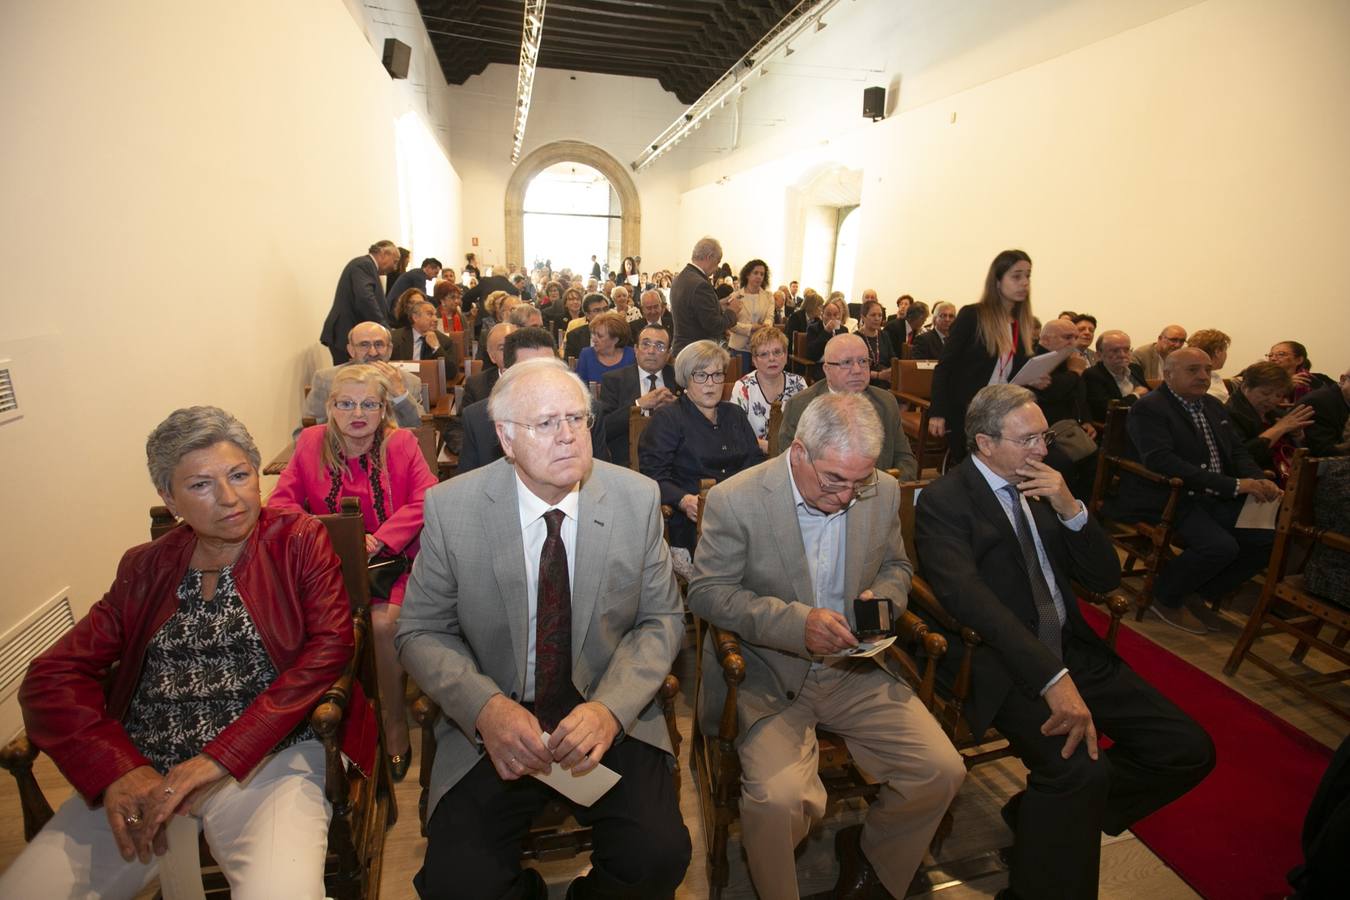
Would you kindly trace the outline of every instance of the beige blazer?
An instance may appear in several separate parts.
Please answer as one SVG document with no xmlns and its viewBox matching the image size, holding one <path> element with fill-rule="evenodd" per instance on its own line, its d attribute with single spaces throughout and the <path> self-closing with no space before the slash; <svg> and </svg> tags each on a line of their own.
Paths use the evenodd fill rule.
<svg viewBox="0 0 1350 900">
<path fill-rule="evenodd" d="M 917 460 L 902 427 L 898 402 L 891 392 L 869 385 L 863 392 L 879 416 L 883 430 L 883 446 L 877 462 L 878 469 L 899 469 L 902 480 L 913 480 L 918 474 Z M 829 391 L 828 383 L 822 378 L 788 401 L 780 427 L 778 449 L 780 455 L 792 444 L 798 423 L 807 406 L 817 397 Z"/>
</svg>

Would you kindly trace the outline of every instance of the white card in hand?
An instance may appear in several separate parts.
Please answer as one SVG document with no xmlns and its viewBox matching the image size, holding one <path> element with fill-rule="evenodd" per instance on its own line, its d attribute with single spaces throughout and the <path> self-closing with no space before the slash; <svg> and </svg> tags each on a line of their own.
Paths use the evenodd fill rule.
<svg viewBox="0 0 1350 900">
<path fill-rule="evenodd" d="M 572 801 L 586 807 L 591 806 L 620 780 L 621 776 L 602 764 L 581 775 L 576 775 L 554 762 L 548 775 L 532 774 L 536 779 L 553 788 Z M 550 738 L 549 734 L 543 733 L 542 739 L 546 745 Z"/>
<path fill-rule="evenodd" d="M 829 657 L 868 658 L 882 652 L 893 644 L 897 637 L 892 635 L 874 642 L 864 642 L 853 648 L 834 654 L 829 654 Z"/>
<path fill-rule="evenodd" d="M 1274 530 L 1281 505 L 1279 500 L 1259 502 L 1254 495 L 1248 494 L 1234 527 L 1243 528 Z"/>
</svg>

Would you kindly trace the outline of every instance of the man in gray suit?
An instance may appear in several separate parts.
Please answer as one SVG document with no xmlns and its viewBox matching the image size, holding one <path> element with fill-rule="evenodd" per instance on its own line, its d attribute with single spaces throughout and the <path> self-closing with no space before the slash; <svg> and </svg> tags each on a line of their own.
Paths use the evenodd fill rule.
<svg viewBox="0 0 1350 900">
<path fill-rule="evenodd" d="M 822 358 L 825 378 L 789 400 L 780 427 L 778 447 L 780 452 L 791 445 L 804 411 L 817 397 L 840 393 L 861 394 L 869 400 L 879 418 L 883 434 L 882 446 L 875 465 L 882 469 L 899 469 L 901 480 L 913 480 L 917 475 L 917 461 L 901 425 L 898 403 L 891 392 L 869 385 L 868 349 L 862 338 L 854 334 L 841 335 L 829 339 Z"/>
<path fill-rule="evenodd" d="M 691 859 L 689 837 L 679 813 L 671 744 L 654 698 L 679 649 L 683 628 L 682 609 L 664 539 L 656 484 L 633 472 L 592 460 L 590 393 L 556 358 L 523 361 L 503 372 L 488 402 L 505 458 L 428 491 L 421 547 L 409 582 L 395 642 L 403 665 L 446 715 L 435 725 L 438 744 L 429 797 L 426 858 L 414 883 L 422 897 L 547 897 L 542 876 L 519 865 L 520 843 L 534 814 L 557 793 L 529 776 L 560 766 L 578 776 L 602 762 L 622 779 L 591 806 L 574 808 L 577 820 L 593 828 L 592 870 L 569 889 L 569 898 L 671 898 Z"/>
<path fill-rule="evenodd" d="M 882 445 L 881 425 L 871 405 L 855 394 L 826 394 L 803 412 L 795 438 L 784 455 L 745 471 L 714 487 L 708 495 L 688 598 L 693 614 L 740 635 L 745 675 L 737 694 L 738 752 L 742 768 L 741 829 L 753 882 L 761 898 L 798 897 L 793 851 L 825 808 L 826 792 L 817 773 L 816 725 L 844 736 L 852 756 L 883 786 L 863 825 L 842 830 L 835 840 L 841 868 L 833 897 L 876 897 L 881 887 L 896 897 L 904 896 L 936 829 L 965 775 L 964 763 L 927 710 L 882 654 L 858 660 L 839 655 L 857 646 L 853 598 L 890 600 L 897 617 L 905 609 L 912 570 L 905 553 L 898 515 L 898 482 L 874 467 Z M 725 685 L 710 640 L 703 653 L 701 721 L 714 732 L 725 700 Z"/>
<path fill-rule="evenodd" d="M 373 322 L 364 322 L 351 329 L 346 349 L 350 360 L 346 363 L 316 371 L 302 406 L 302 418 L 314 418 L 317 424 L 327 420 L 326 404 L 334 377 L 342 367 L 357 364 L 371 365 L 380 371 L 391 386 L 389 401 L 395 418 L 400 427 L 414 428 L 420 425 L 423 412 L 421 404 L 421 380 L 417 375 L 396 368 L 389 364 L 392 351 L 391 335 L 386 326 Z M 400 385 L 403 390 L 396 394 Z"/>
</svg>

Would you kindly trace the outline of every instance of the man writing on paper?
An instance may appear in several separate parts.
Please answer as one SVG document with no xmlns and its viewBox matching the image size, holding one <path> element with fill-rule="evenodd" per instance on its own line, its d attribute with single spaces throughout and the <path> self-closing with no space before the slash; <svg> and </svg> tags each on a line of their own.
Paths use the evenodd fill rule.
<svg viewBox="0 0 1350 900">
<path fill-rule="evenodd" d="M 683 632 L 682 607 L 664 540 L 657 485 L 635 473 L 592 459 L 590 393 L 557 359 L 533 359 L 505 370 L 488 403 L 505 458 L 435 487 L 427 493 L 422 547 L 408 584 L 396 643 L 402 664 L 445 713 L 436 726 L 438 746 L 429 799 L 425 864 L 413 882 L 422 897 L 546 898 L 546 885 L 535 869 L 520 869 L 520 844 L 535 813 L 558 794 L 532 777 L 557 766 L 579 776 L 602 762 L 622 779 L 591 806 L 573 809 L 578 821 L 593 828 L 592 870 L 569 889 L 569 897 L 644 900 L 672 897 L 690 861 L 691 843 L 678 809 L 672 750 L 655 696 L 676 655 Z"/>
</svg>

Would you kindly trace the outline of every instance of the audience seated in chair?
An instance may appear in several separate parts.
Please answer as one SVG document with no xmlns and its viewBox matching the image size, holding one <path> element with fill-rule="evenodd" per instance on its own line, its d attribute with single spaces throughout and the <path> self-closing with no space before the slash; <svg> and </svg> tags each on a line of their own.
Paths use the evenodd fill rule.
<svg viewBox="0 0 1350 900">
<path fill-rule="evenodd" d="M 1165 327 L 1159 334 L 1155 342 L 1145 347 L 1137 349 L 1132 353 L 1132 360 L 1141 367 L 1146 382 L 1151 383 L 1161 380 L 1163 376 L 1162 370 L 1163 362 L 1170 353 L 1184 346 L 1187 340 L 1187 330 L 1179 325 L 1173 324 Z"/>
<path fill-rule="evenodd" d="M 1272 346 L 1266 357 L 1267 361 L 1277 364 L 1290 375 L 1292 383 L 1287 399 L 1292 402 L 1298 402 L 1309 392 L 1335 384 L 1331 377 L 1321 373 L 1314 372 L 1305 346 L 1297 341 L 1282 341 Z"/>
<path fill-rule="evenodd" d="M 1140 463 L 1161 476 L 1182 478 L 1184 485 L 1173 533 L 1183 546 L 1182 552 L 1161 568 L 1154 586 L 1155 602 L 1147 608 L 1169 625 L 1198 634 L 1217 629 L 1217 618 L 1200 600 L 1220 601 L 1265 567 L 1274 535 L 1267 529 L 1236 528 L 1236 522 L 1247 494 L 1264 503 L 1278 499 L 1280 491 L 1250 456 L 1222 404 L 1209 393 L 1212 367 L 1206 352 L 1188 346 L 1169 354 L 1164 364 L 1165 384 L 1136 402 L 1130 410 L 1126 426 Z M 1167 499 L 1167 487 L 1127 474 L 1122 477 L 1120 492 L 1109 511 L 1114 519 L 1157 521 Z"/>
<path fill-rule="evenodd" d="M 671 315 L 665 304 L 664 298 L 660 291 L 655 289 L 649 289 L 642 293 L 639 306 L 641 315 L 636 319 L 631 321 L 630 327 L 633 343 L 637 344 L 642 330 L 651 325 L 657 325 L 663 328 L 669 336 L 673 330 L 673 324 Z"/>
<path fill-rule="evenodd" d="M 745 411 L 762 450 L 768 455 L 770 442 L 769 427 L 775 406 L 782 413 L 792 397 L 808 389 L 803 376 L 785 371 L 788 360 L 787 337 L 775 326 L 767 326 L 759 329 L 750 337 L 749 352 L 754 369 L 736 381 L 730 399 Z"/>
<path fill-rule="evenodd" d="M 631 343 L 631 334 L 629 323 L 618 312 L 606 311 L 598 314 L 589 322 L 590 346 L 582 349 L 577 359 L 575 372 L 589 386 L 598 385 L 604 375 L 617 369 L 633 365 L 637 361 Z"/>
<path fill-rule="evenodd" d="M 449 336 L 436 328 L 437 322 L 436 307 L 429 301 L 423 299 L 410 305 L 409 314 L 410 326 L 396 329 L 391 336 L 392 352 L 391 359 L 399 360 L 444 359 L 447 377 L 452 377 L 460 365 L 460 359 L 456 354 L 455 345 Z"/>
<path fill-rule="evenodd" d="M 401 427 L 413 428 L 419 425 L 424 414 L 421 404 L 421 381 L 415 373 L 403 371 L 389 364 L 392 351 L 390 331 L 382 325 L 374 322 L 367 322 L 354 326 L 347 343 L 348 362 L 316 371 L 302 407 L 302 418 L 312 418 L 318 425 L 327 421 L 329 392 L 335 377 L 345 366 L 359 364 L 370 365 L 377 369 L 395 392 L 390 399 L 392 416 Z"/>
<path fill-rule="evenodd" d="M 608 309 L 608 299 L 601 293 L 589 293 L 583 299 L 583 308 L 584 319 L 573 319 L 568 325 L 564 342 L 564 358 L 570 360 L 579 358 L 584 348 L 591 346 L 591 336 L 590 321 Z"/>
<path fill-rule="evenodd" d="M 964 713 L 974 734 L 994 725 L 1030 770 L 1026 790 L 1014 796 L 1002 812 L 1014 835 L 1007 897 L 1096 897 L 1102 830 L 1113 835 L 1194 787 L 1214 765 L 1214 748 L 1204 731 L 1129 668 L 1104 645 L 1079 612 L 1071 580 L 1102 593 L 1119 584 L 1119 565 L 1111 543 L 1058 473 L 1044 463 L 1047 423 L 1030 390 L 1015 385 L 991 385 L 978 392 L 964 419 L 970 456 L 922 491 L 915 510 L 920 571 L 951 615 L 980 634 L 983 646 Z M 962 657 L 960 636 L 954 634 L 943 667 L 950 678 Z M 1097 727 L 1115 742 L 1109 750 L 1098 750 Z"/>
<path fill-rule="evenodd" d="M 1339 377 L 1339 383 L 1319 388 L 1305 395 L 1301 402 L 1314 410 L 1313 420 L 1306 428 L 1307 445 L 1312 454 L 1318 456 L 1328 456 L 1347 452 L 1346 424 L 1350 417 L 1350 368 Z"/>
<path fill-rule="evenodd" d="M 1226 403 L 1230 393 L 1228 382 L 1218 373 L 1226 366 L 1228 348 L 1231 344 L 1231 338 L 1223 332 L 1216 329 L 1202 329 L 1191 334 L 1186 343 L 1187 347 L 1203 350 L 1209 357 L 1211 362 L 1211 380 L 1208 390 L 1209 395 L 1214 397 L 1221 403 Z M 1167 373 L 1164 366 L 1164 379 Z"/>
<path fill-rule="evenodd" d="M 820 318 L 810 322 L 806 329 L 806 358 L 811 361 L 808 377 L 815 382 L 825 377 L 822 363 L 827 345 L 834 337 L 848 334 L 848 318 L 846 305 L 841 297 L 836 299 L 833 295 L 822 307 Z"/>
<path fill-rule="evenodd" d="M 936 304 L 933 308 L 932 328 L 915 335 L 910 345 L 911 351 L 910 358 L 925 360 L 936 360 L 940 358 L 957 311 L 954 304 L 944 301 Z"/>
<path fill-rule="evenodd" d="M 1087 402 L 1086 384 L 1081 376 L 1090 366 L 1077 351 L 1078 331 L 1072 323 L 1064 319 L 1056 319 L 1044 324 L 1035 353 L 1069 350 L 1069 355 L 1050 373 L 1048 385 L 1043 388 L 1032 387 L 1039 406 L 1054 431 L 1078 424 L 1090 440 L 1097 437 Z M 1087 496 L 1090 492 L 1096 465 L 1095 452 L 1082 455 L 1088 448 L 1078 448 L 1077 460 L 1067 452 L 1059 440 L 1048 445 L 1046 463 L 1062 473 L 1075 495 Z"/>
<path fill-rule="evenodd" d="M 1238 389 L 1231 394 L 1225 406 L 1237 435 L 1256 464 L 1274 473 L 1277 485 L 1284 487 L 1294 455 L 1306 426 L 1314 420 L 1314 409 L 1302 404 L 1286 410 L 1282 402 L 1292 388 L 1292 380 L 1286 370 L 1274 363 L 1264 361 L 1250 365 L 1243 371 Z"/>
<path fill-rule="evenodd" d="M 632 408 L 640 409 L 646 415 L 674 402 L 679 389 L 673 368 L 668 365 L 670 333 L 657 319 L 658 323 L 640 329 L 635 340 L 636 363 L 605 374 L 601 380 L 600 405 L 601 429 L 604 435 L 610 463 L 627 466 L 630 460 L 629 423 Z"/>
<path fill-rule="evenodd" d="M 1107 408 L 1111 401 L 1118 401 L 1123 405 L 1131 404 L 1148 392 L 1149 388 L 1142 367 L 1131 359 L 1131 341 L 1129 335 L 1120 330 L 1106 330 L 1097 337 L 1097 361 L 1082 374 L 1090 414 L 1093 423 L 1105 422 Z"/>
<path fill-rule="evenodd" d="M 498 438 L 496 426 L 489 414 L 489 398 L 484 398 L 466 406 L 460 415 L 463 436 L 456 474 L 463 474 L 488 464 L 503 456 L 502 446 Z M 493 370 L 499 376 L 502 371 L 522 360 L 539 358 L 556 359 L 551 337 L 541 328 L 519 328 L 507 325 L 497 327 L 511 329 L 506 335 L 500 354 L 501 367 Z"/>
<path fill-rule="evenodd" d="M 670 740 L 656 698 L 679 648 L 683 628 L 681 603 L 664 541 L 657 488 L 638 474 L 591 459 L 589 390 L 557 360 L 528 360 L 505 371 L 489 403 L 508 457 L 429 491 L 421 555 L 411 579 L 397 641 L 400 655 L 410 674 L 446 715 L 436 724 L 437 754 L 428 807 L 426 857 L 414 884 L 422 896 L 546 897 L 542 876 L 519 865 L 519 846 L 530 819 L 556 792 L 528 775 L 562 767 L 580 775 L 602 762 L 623 781 L 589 807 L 575 807 L 577 820 L 593 828 L 592 868 L 571 888 L 573 898 L 671 898 L 690 861 L 690 839 L 680 816 Z"/>
<path fill-rule="evenodd" d="M 487 359 L 480 371 L 466 379 L 460 406 L 461 410 L 476 402 L 487 399 L 501 374 L 503 350 L 507 336 L 516 330 L 517 326 L 509 323 L 501 323 L 494 326 L 488 331 L 485 343 Z"/>
</svg>

